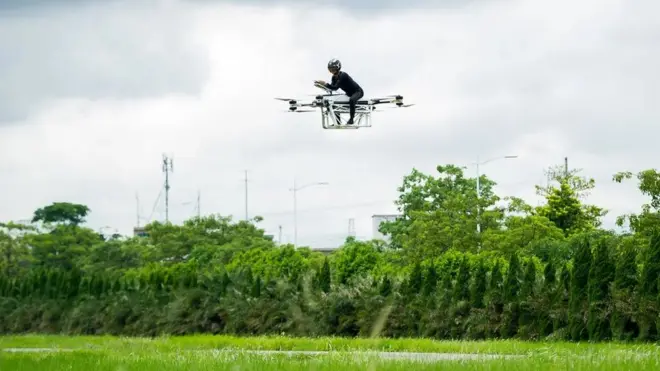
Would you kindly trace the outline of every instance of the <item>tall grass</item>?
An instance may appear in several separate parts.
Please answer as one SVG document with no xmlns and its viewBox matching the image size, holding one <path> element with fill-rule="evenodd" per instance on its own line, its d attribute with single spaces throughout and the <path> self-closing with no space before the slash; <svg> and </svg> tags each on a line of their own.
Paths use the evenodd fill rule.
<svg viewBox="0 0 660 371">
<path fill-rule="evenodd" d="M 593 344 L 525 342 L 517 341 L 485 341 L 481 342 L 439 341 L 420 339 L 366 339 L 266 337 L 244 338 L 225 336 L 197 336 L 145 338 L 40 336 L 28 335 L 0 338 L 0 370 L 81 370 L 118 371 L 141 370 L 149 371 L 190 370 L 342 370 L 470 370 L 512 371 L 517 370 L 633 370 L 640 371 L 660 369 L 660 348 L 652 344 L 631 345 L 612 343 Z M 418 352 L 516 354 L 520 357 L 493 359 L 428 361 L 400 360 L 387 360 L 379 357 L 377 353 L 363 351 L 399 351 Z M 329 350 L 334 352 L 318 355 L 256 354 L 245 350 Z M 7 348 L 56 348 L 70 351 L 18 353 L 7 352 Z"/>
<path fill-rule="evenodd" d="M 603 352 L 565 357 L 560 357 L 549 352 L 544 355 L 514 359 L 425 362 L 417 361 L 389 361 L 378 358 L 374 355 L 365 355 L 346 353 L 316 356 L 299 356 L 247 354 L 236 351 L 201 351 L 155 352 L 78 351 L 76 352 L 18 354 L 3 354 L 0 359 L 0 369 L 30 371 L 44 370 L 55 371 L 63 370 L 78 371 L 127 371 L 131 370 L 150 371 L 191 370 L 285 370 L 289 371 L 306 370 L 384 370 L 388 371 L 403 370 L 456 370 L 463 371 L 486 370 L 496 371 L 533 370 L 594 370 L 604 371 L 635 370 L 639 371 L 656 370 L 660 367 L 660 359 L 657 354 L 636 354 L 630 353 L 608 354 Z"/>
</svg>

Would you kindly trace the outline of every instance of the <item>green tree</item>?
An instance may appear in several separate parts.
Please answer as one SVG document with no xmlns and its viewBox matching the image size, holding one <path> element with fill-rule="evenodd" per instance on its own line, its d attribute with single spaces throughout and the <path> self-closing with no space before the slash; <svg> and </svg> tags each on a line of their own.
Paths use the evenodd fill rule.
<svg viewBox="0 0 660 371">
<path fill-rule="evenodd" d="M 11 223 L 0 224 L 0 273 L 10 277 L 15 277 L 24 272 L 30 269 L 33 259 L 29 248 L 22 238 L 13 236 L 12 232 L 16 230 L 23 230 L 22 226 Z"/>
<path fill-rule="evenodd" d="M 488 271 L 483 259 L 480 259 L 477 266 L 474 276 L 474 280 L 471 293 L 471 307 L 479 309 L 484 308 L 486 302 L 484 302 L 487 289 L 487 275 Z"/>
<path fill-rule="evenodd" d="M 539 321 L 539 332 L 541 337 L 549 336 L 553 330 L 553 314 L 556 310 L 558 306 L 557 299 L 557 269 L 552 259 L 545 266 L 543 272 L 543 278 L 541 307 L 545 309 L 541 314 Z"/>
<path fill-rule="evenodd" d="M 548 178 L 556 182 L 558 186 L 550 185 L 546 187 L 536 186 L 537 193 L 545 198 L 547 203 L 536 208 L 536 214 L 546 217 L 550 220 L 568 236 L 596 229 L 601 225 L 601 219 L 607 212 L 601 208 L 593 205 L 582 204 L 591 189 L 595 188 L 595 180 L 576 175 L 582 170 L 576 169 L 568 171 L 556 165 L 548 170 Z"/>
<path fill-rule="evenodd" d="M 48 224 L 53 223 L 65 223 L 71 225 L 78 225 L 84 223 L 86 218 L 90 211 L 90 209 L 85 205 L 66 202 L 55 202 L 50 205 L 38 209 L 33 213 L 32 223 L 41 222 Z"/>
<path fill-rule="evenodd" d="M 372 242 L 357 241 L 353 239 L 349 239 L 340 249 L 334 253 L 333 265 L 337 283 L 342 284 L 347 284 L 351 278 L 367 275 L 372 272 L 381 263 L 383 258 L 378 249 Z"/>
<path fill-rule="evenodd" d="M 658 286 L 660 278 L 660 229 L 654 229 L 651 233 L 648 251 L 646 252 L 639 282 L 638 295 L 638 322 L 640 325 L 640 336 L 642 340 L 656 340 L 658 336 L 657 326 L 659 309 L 658 306 Z"/>
<path fill-rule="evenodd" d="M 434 264 L 430 264 L 427 269 L 426 273 L 424 277 L 423 293 L 425 296 L 429 296 L 437 291 L 436 290 L 438 279 L 438 275 Z"/>
<path fill-rule="evenodd" d="M 503 318 L 502 335 L 506 338 L 514 336 L 518 332 L 519 310 L 519 300 L 521 273 L 520 261 L 517 253 L 512 253 L 509 260 L 509 264 L 504 284 L 504 302 L 507 303 L 505 307 L 505 314 Z"/>
<path fill-rule="evenodd" d="M 478 238 L 476 234 L 477 218 L 477 209 L 481 210 L 480 215 L 481 230 L 486 231 L 492 228 L 498 228 L 503 215 L 503 209 L 493 207 L 499 199 L 492 191 L 494 183 L 482 175 L 480 182 L 481 195 L 477 198 L 476 189 L 476 179 L 466 178 L 463 173 L 463 169 L 453 165 L 437 166 L 438 177 L 428 175 L 415 170 L 404 178 L 403 184 L 398 190 L 400 194 L 397 204 L 402 216 L 395 221 L 382 223 L 381 232 L 391 235 L 393 247 L 404 248 L 410 255 L 412 260 L 438 255 L 452 248 L 462 251 L 474 249 L 478 246 Z"/>
<path fill-rule="evenodd" d="M 586 324 L 584 318 L 586 317 L 588 302 L 588 278 L 592 262 L 591 243 L 588 235 L 582 235 L 574 241 L 577 245 L 577 249 L 571 274 L 570 284 L 569 307 L 569 330 L 571 339 L 575 341 L 580 341 L 589 339 Z"/>
<path fill-rule="evenodd" d="M 525 338 L 535 338 L 537 335 L 538 328 L 536 312 L 535 291 L 536 287 L 537 275 L 536 265 L 533 259 L 528 259 L 525 267 L 520 290 L 520 316 L 518 321 L 519 327 L 517 333 Z"/>
<path fill-rule="evenodd" d="M 321 271 L 320 271 L 318 280 L 319 284 L 319 288 L 325 293 L 329 293 L 331 286 L 331 273 L 329 261 L 326 256 L 323 265 Z"/>
<path fill-rule="evenodd" d="M 588 325 L 589 339 L 593 341 L 600 341 L 609 339 L 611 337 L 609 308 L 611 304 L 610 295 L 610 285 L 614 279 L 615 268 L 610 258 L 608 245 L 606 238 L 600 238 L 597 243 L 593 259 L 593 263 L 590 268 L 588 280 L 588 298 L 589 302 Z"/>
<path fill-rule="evenodd" d="M 629 213 L 617 217 L 617 225 L 622 226 L 628 223 L 631 230 L 636 233 L 649 237 L 660 223 L 660 172 L 654 169 L 647 169 L 636 174 L 638 190 L 644 195 L 650 197 L 650 202 L 642 205 L 640 214 Z M 622 182 L 633 177 L 632 173 L 627 171 L 618 173 L 613 176 L 613 180 L 618 183 Z"/>
<path fill-rule="evenodd" d="M 489 285 L 487 293 L 487 300 L 489 320 L 490 326 L 488 327 L 486 336 L 490 338 L 499 338 L 501 334 L 501 317 L 503 313 L 505 303 L 504 296 L 504 278 L 502 272 L 502 265 L 499 258 L 495 263 L 491 271 Z"/>
<path fill-rule="evenodd" d="M 77 227 L 68 225 L 58 225 L 53 230 L 48 233 L 40 234 L 30 234 L 23 237 L 24 242 L 31 247 L 33 256 L 35 260 L 35 264 L 51 268 L 68 270 L 74 267 L 80 267 L 85 264 L 93 247 L 103 241 L 99 235 L 94 231 L 88 228 Z"/>
<path fill-rule="evenodd" d="M 611 329 L 614 340 L 631 340 L 635 338 L 639 335 L 639 329 L 637 324 L 634 320 L 635 316 L 635 289 L 638 284 L 637 263 L 636 265 L 637 253 L 635 246 L 630 238 L 623 241 L 621 248 L 617 255 L 614 281 L 612 289 L 612 295 L 613 307 L 611 321 Z"/>
</svg>

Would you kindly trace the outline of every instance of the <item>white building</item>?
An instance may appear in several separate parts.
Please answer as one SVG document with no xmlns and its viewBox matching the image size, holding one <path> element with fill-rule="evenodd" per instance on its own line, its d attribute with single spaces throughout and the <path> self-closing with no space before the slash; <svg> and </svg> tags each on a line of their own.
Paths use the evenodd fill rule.
<svg viewBox="0 0 660 371">
<path fill-rule="evenodd" d="M 372 216 L 372 239 L 380 239 L 389 242 L 389 236 L 386 236 L 379 232 L 379 228 L 382 223 L 386 221 L 393 221 L 402 216 L 403 215 L 397 214 L 377 214 Z"/>
</svg>

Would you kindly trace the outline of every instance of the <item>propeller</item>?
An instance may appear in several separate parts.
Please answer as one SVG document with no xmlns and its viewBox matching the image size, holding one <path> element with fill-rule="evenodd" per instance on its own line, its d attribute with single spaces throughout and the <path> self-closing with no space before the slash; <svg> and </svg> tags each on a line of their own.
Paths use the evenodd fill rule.
<svg viewBox="0 0 660 371">
<path fill-rule="evenodd" d="M 401 103 L 402 104 L 397 104 L 394 106 L 379 106 L 378 109 L 379 110 L 398 109 L 401 108 L 405 108 L 410 107 L 416 105 L 414 104 L 405 104 L 405 105 Z"/>
<path fill-rule="evenodd" d="M 306 109 L 298 110 L 298 107 L 296 106 L 291 106 L 293 107 L 289 107 L 288 111 L 291 112 L 315 112 L 315 110 L 311 109 Z"/>
</svg>

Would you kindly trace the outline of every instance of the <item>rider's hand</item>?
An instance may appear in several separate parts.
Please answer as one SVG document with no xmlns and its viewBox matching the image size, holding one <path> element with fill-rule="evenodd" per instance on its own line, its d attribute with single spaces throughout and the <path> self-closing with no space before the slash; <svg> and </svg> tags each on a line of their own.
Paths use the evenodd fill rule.
<svg viewBox="0 0 660 371">
<path fill-rule="evenodd" d="M 326 85 L 325 81 L 321 80 L 317 80 L 316 79 L 315 84 L 323 85 Z"/>
</svg>

